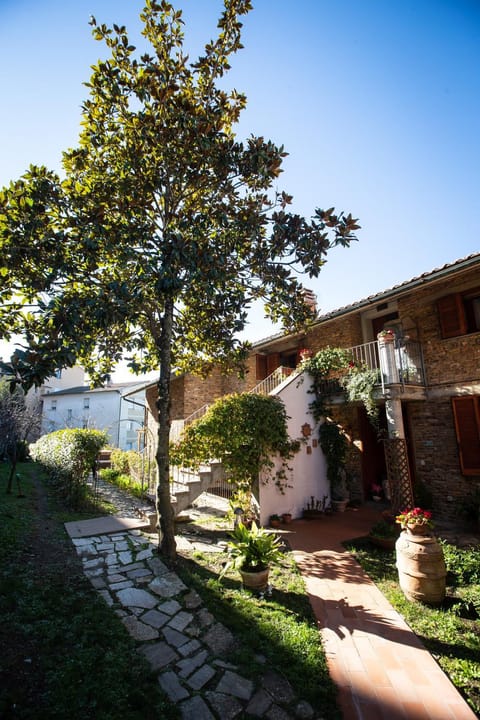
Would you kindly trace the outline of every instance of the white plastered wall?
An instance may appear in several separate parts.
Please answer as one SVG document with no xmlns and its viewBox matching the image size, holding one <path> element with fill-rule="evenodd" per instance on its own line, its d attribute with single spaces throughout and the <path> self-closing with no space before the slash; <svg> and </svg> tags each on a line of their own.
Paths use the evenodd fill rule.
<svg viewBox="0 0 480 720">
<path fill-rule="evenodd" d="M 284 403 L 288 419 L 288 433 L 292 440 L 303 438 L 300 449 L 288 462 L 291 471 L 287 471 L 287 482 L 290 487 L 286 487 L 283 495 L 272 479 L 265 483 L 260 480 L 260 521 L 262 525 L 267 525 L 271 514 L 291 513 L 294 518 L 299 518 L 312 497 L 321 502 L 326 495 L 329 504 L 329 486 L 326 475 L 326 462 L 318 442 L 318 425 L 314 420 L 309 407 L 314 397 L 309 391 L 311 387 L 311 381 L 308 374 L 302 374 L 286 380 L 278 387 L 275 393 Z M 311 434 L 307 437 L 302 436 L 302 428 L 305 424 L 310 426 Z M 281 468 L 281 461 L 276 459 L 276 468 Z"/>
</svg>

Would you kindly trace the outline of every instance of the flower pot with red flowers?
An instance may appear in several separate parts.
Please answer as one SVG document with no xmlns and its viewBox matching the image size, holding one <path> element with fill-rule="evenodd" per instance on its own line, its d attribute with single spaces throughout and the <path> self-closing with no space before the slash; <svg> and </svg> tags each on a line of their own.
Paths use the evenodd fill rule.
<svg viewBox="0 0 480 720">
<path fill-rule="evenodd" d="M 410 509 L 406 509 L 396 516 L 396 522 L 401 525 L 402 529 L 412 534 L 419 535 L 428 535 L 433 528 L 432 515 L 430 511 L 417 507 Z"/>
</svg>

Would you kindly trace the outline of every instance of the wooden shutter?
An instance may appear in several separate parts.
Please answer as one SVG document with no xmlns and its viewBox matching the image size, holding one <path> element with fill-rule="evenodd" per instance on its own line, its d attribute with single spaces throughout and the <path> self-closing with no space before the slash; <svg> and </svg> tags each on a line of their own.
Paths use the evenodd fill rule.
<svg viewBox="0 0 480 720">
<path fill-rule="evenodd" d="M 438 300 L 437 303 L 442 338 L 447 338 L 459 336 L 467 333 L 467 326 L 466 319 L 462 297 L 458 292 L 444 297 Z"/>
<path fill-rule="evenodd" d="M 280 365 L 280 353 L 273 353 L 267 356 L 267 374 L 269 375 L 273 373 Z"/>
<path fill-rule="evenodd" d="M 452 398 L 452 403 L 458 444 L 461 469 L 463 475 L 480 475 L 480 397 L 476 396 L 464 396 L 460 397 Z"/>
<path fill-rule="evenodd" d="M 265 355 L 257 354 L 256 357 L 256 380 L 261 381 L 267 377 L 267 360 Z"/>
</svg>

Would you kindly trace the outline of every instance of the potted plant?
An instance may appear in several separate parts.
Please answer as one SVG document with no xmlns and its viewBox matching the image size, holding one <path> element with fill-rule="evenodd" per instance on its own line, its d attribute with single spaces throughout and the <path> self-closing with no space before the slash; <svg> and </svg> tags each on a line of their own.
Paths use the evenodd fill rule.
<svg viewBox="0 0 480 720">
<path fill-rule="evenodd" d="M 271 514 L 269 520 L 270 527 L 275 528 L 276 528 L 280 527 L 281 521 L 281 517 L 277 514 Z"/>
<path fill-rule="evenodd" d="M 235 569 L 239 571 L 242 578 L 243 585 L 253 590 L 263 591 L 268 585 L 269 568 L 271 564 L 279 562 L 282 556 L 281 543 L 279 537 L 258 526 L 253 522 L 250 530 L 240 523 L 231 534 L 232 540 L 228 541 L 227 548 L 229 558 L 219 575 L 221 579 L 229 569 Z"/>
<path fill-rule="evenodd" d="M 292 514 L 289 512 L 287 512 L 282 514 L 282 521 L 284 524 L 288 524 L 291 523 L 292 519 Z"/>
<path fill-rule="evenodd" d="M 373 544 L 387 550 L 394 550 L 396 541 L 398 539 L 399 531 L 394 522 L 390 522 L 386 519 L 382 519 L 373 526 L 370 531 L 368 537 Z"/>
<path fill-rule="evenodd" d="M 401 525 L 402 529 L 412 534 L 419 535 L 426 535 L 433 528 L 432 513 L 419 507 L 416 507 L 412 509 L 406 509 L 396 516 L 396 522 Z"/>
</svg>

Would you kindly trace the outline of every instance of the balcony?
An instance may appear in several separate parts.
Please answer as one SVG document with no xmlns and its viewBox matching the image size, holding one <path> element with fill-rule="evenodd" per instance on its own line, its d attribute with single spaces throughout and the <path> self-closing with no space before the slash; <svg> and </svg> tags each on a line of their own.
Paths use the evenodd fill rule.
<svg viewBox="0 0 480 720">
<path fill-rule="evenodd" d="M 402 385 L 425 386 L 425 375 L 422 348 L 419 342 L 409 340 L 392 343 L 384 343 L 376 341 L 350 348 L 354 363 L 379 371 L 379 377 L 382 390 L 388 385 Z"/>
<path fill-rule="evenodd" d="M 404 399 L 420 399 L 426 396 L 424 391 L 426 383 L 422 348 L 419 342 L 407 340 L 409 341 L 394 342 L 387 343 L 375 341 L 349 348 L 352 360 L 355 365 L 373 370 L 378 372 L 378 398 L 400 396 Z M 343 394 L 343 388 L 339 379 L 325 380 L 324 392 L 330 394 Z"/>
</svg>

